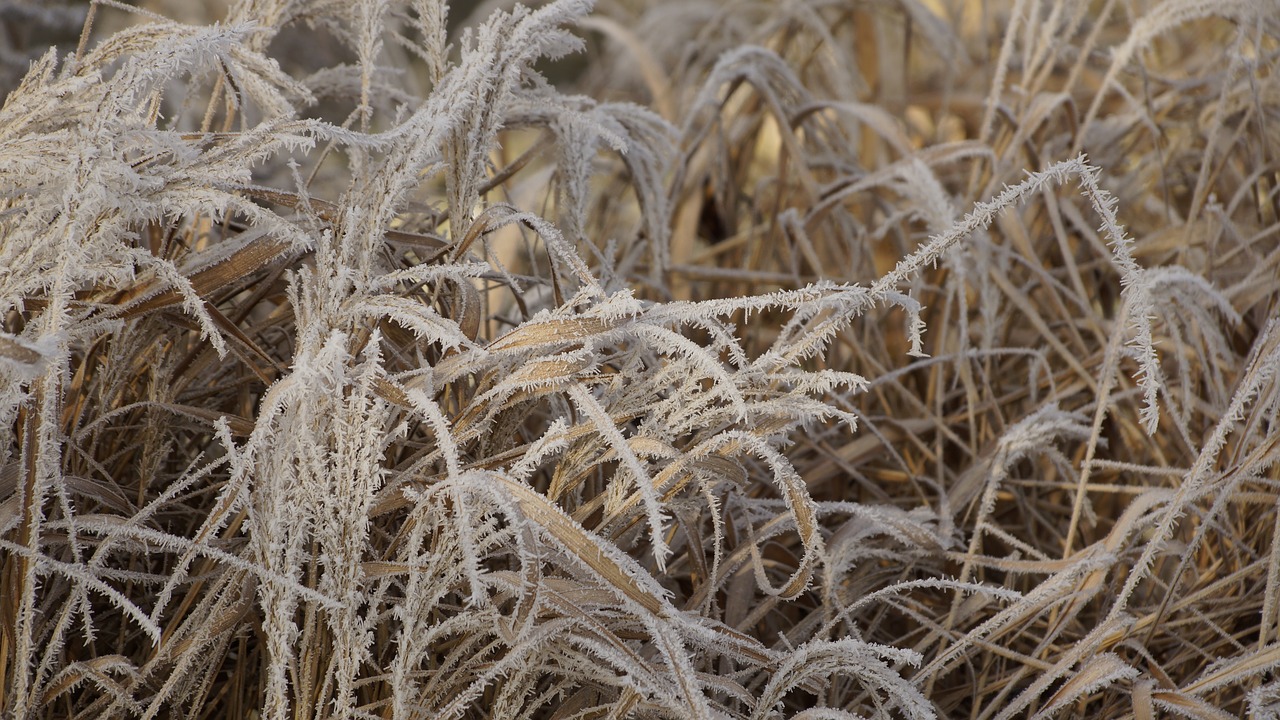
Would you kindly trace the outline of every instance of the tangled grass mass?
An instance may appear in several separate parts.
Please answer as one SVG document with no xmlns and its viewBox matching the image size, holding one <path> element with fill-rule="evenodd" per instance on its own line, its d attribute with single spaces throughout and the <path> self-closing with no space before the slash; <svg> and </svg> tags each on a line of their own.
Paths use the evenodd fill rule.
<svg viewBox="0 0 1280 720">
<path fill-rule="evenodd" d="M 0 714 L 7 718 L 749 719 L 1280 718 L 1280 6 L 1265 0 L 563 0 L 525 7 L 501 0 L 237 0 L 228 3 L 0 3 L 0 318 Z"/>
</svg>

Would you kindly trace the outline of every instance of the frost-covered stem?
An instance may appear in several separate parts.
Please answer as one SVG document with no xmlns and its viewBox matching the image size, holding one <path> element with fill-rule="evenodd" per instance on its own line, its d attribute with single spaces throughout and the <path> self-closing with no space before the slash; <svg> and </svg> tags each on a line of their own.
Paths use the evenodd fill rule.
<svg viewBox="0 0 1280 720">
<path fill-rule="evenodd" d="M 15 639 L 11 685 L 6 713 L 8 717 L 25 718 L 30 713 L 31 671 L 33 663 L 33 641 L 37 579 L 35 558 L 39 549 L 45 494 L 52 480 L 46 469 L 48 453 L 58 451 L 56 439 L 48 430 L 50 419 L 58 416 L 56 399 L 61 385 L 57 381 L 61 368 L 51 368 L 41 379 L 35 398 L 34 408 L 25 408 L 22 437 L 24 477 L 20 496 L 23 512 L 17 543 L 28 551 L 13 559 L 12 582 L 17 582 L 19 599 L 14 618 L 14 633 Z M 12 593 L 11 586 L 6 582 L 6 594 Z"/>
<path fill-rule="evenodd" d="M 55 359 L 38 380 L 33 412 L 29 408 L 22 438 L 25 476 L 19 501 L 23 509 L 18 542 L 27 552 L 15 559 L 20 590 L 16 612 L 11 717 L 26 718 L 33 709 L 31 695 L 40 689 L 32 686 L 33 645 L 36 614 L 37 566 L 46 493 L 60 478 L 62 444 L 60 429 L 62 382 L 67 373 L 69 354 L 64 332 L 67 321 L 67 306 L 73 290 L 69 278 L 72 254 L 64 248 L 60 255 L 49 295 L 49 304 L 40 320 L 43 326 L 40 336 L 56 342 Z"/>
</svg>

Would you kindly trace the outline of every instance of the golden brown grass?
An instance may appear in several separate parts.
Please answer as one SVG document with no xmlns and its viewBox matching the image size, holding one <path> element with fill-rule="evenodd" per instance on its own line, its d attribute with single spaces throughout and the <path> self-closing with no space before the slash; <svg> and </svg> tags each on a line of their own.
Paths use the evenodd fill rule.
<svg viewBox="0 0 1280 720">
<path fill-rule="evenodd" d="M 562 0 L 529 10 L 491 1 L 471 12 L 435 1 L 263 2 L 233 3 L 220 23 L 200 26 L 101 1 L 88 11 L 12 9 L 33 31 L 0 47 L 7 95 L 0 117 L 0 573 L 0 712 L 14 718 L 747 718 L 1280 717 L 1280 485 L 1277 480 L 1280 259 L 1280 14 L 1265 0 L 649 2 Z"/>
</svg>

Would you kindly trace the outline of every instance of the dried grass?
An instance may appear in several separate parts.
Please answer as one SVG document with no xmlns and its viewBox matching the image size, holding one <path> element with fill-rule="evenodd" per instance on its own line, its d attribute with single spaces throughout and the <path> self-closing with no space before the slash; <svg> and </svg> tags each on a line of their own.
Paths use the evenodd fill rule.
<svg viewBox="0 0 1280 720">
<path fill-rule="evenodd" d="M 0 46 L 0 304 L 0 686 L 5 717 L 521 718 L 1280 717 L 1280 484 L 1277 479 L 1280 258 L 1280 16 L 1266 0 L 927 2 L 551 2 L 533 10 L 489 2 L 468 15 L 439 1 L 261 2 L 236 2 L 217 25 L 192 25 L 104 0 L 87 11 L 0 6 L 33 30 Z"/>
</svg>

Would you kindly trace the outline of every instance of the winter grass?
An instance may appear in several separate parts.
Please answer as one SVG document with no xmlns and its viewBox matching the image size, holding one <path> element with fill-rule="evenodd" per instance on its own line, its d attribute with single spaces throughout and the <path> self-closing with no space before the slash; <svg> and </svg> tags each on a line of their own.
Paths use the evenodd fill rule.
<svg viewBox="0 0 1280 720">
<path fill-rule="evenodd" d="M 530 9 L 494 1 L 469 13 L 436 0 L 232 3 L 216 25 L 177 21 L 179 7 L 2 8 L 34 30 L 0 49 L 6 95 L 0 114 L 0 560 L 0 683 L 5 717 L 605 718 L 1278 717 L 1280 561 L 1276 467 L 1280 203 L 1277 198 L 1279 16 L 1264 2 L 601 2 L 559 0 Z"/>
</svg>

